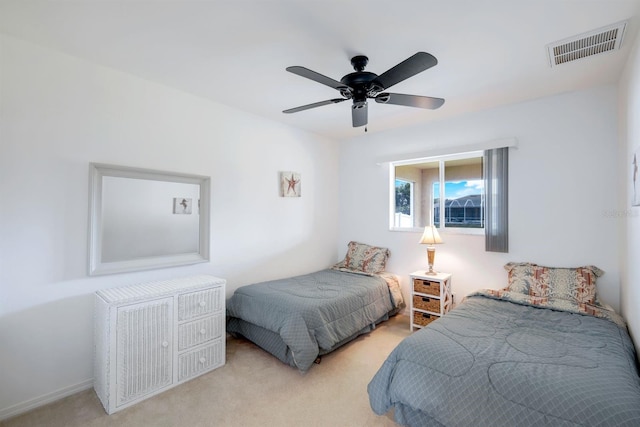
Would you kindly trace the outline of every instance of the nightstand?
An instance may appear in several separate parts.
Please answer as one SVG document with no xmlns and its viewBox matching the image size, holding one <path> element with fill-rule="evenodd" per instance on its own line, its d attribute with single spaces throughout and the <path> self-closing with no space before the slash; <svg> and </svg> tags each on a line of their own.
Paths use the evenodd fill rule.
<svg viewBox="0 0 640 427">
<path fill-rule="evenodd" d="M 412 331 L 416 328 L 422 328 L 450 311 L 452 305 L 451 274 L 445 273 L 438 273 L 434 275 L 428 275 L 423 271 L 416 271 L 410 275 L 411 281 L 410 316 L 411 316 L 410 329 Z"/>
</svg>

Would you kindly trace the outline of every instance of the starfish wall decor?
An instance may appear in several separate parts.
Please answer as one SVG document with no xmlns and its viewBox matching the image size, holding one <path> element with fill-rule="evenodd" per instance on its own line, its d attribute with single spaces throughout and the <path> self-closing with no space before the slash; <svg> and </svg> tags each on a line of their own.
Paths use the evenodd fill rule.
<svg viewBox="0 0 640 427">
<path fill-rule="evenodd" d="M 289 172 L 280 172 L 280 179 L 281 197 L 301 197 L 301 177 L 300 173 L 287 171 Z"/>
</svg>

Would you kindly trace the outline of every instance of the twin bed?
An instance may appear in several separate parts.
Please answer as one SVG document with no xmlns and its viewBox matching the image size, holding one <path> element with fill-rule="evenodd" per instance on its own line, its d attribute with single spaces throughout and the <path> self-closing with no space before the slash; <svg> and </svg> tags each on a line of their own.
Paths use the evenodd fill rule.
<svg viewBox="0 0 640 427">
<path fill-rule="evenodd" d="M 305 373 L 318 358 L 362 334 L 371 331 L 378 323 L 387 319 L 404 306 L 397 277 L 384 271 L 389 254 L 388 249 L 350 241 L 345 259 L 331 268 L 306 275 L 245 286 L 236 290 L 227 304 L 227 332 L 250 340 L 285 363 Z"/>
<path fill-rule="evenodd" d="M 370 405 L 375 413 L 382 415 L 392 410 L 396 423 L 413 426 L 640 426 L 640 388 L 635 351 L 622 318 L 598 300 L 595 280 L 602 272 L 595 267 L 551 268 L 528 263 L 510 264 L 505 266 L 508 271 L 508 286 L 502 290 L 484 290 L 468 296 L 465 301 L 442 318 L 404 339 L 389 356 L 368 385 Z M 322 355 L 367 332 L 404 306 L 397 279 L 383 270 L 389 250 L 351 242 L 345 260 L 330 269 L 302 276 L 240 287 L 227 304 L 227 329 L 231 334 L 249 339 L 282 361 L 304 372 Z"/>
<path fill-rule="evenodd" d="M 440 319 L 403 340 L 390 355 L 368 385 L 371 408 L 380 416 L 393 408 L 395 421 L 403 425 L 420 426 L 640 426 L 640 386 L 634 349 L 621 316 L 599 303 L 595 290 L 595 280 L 602 272 L 595 267 L 567 268 L 551 268 L 524 263 L 507 265 L 509 285 L 506 289 L 481 291 L 471 295 L 459 306 Z"/>
</svg>

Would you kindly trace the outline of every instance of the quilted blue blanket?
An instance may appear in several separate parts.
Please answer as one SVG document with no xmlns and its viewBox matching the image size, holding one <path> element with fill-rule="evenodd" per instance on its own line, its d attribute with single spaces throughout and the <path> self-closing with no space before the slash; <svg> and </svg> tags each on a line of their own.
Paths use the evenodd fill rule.
<svg viewBox="0 0 640 427">
<path fill-rule="evenodd" d="M 625 328 L 609 320 L 588 315 L 537 307 L 477 295 L 471 297 L 442 318 L 403 340 L 390 355 L 368 386 L 371 408 L 381 416 L 393 407 L 395 420 L 402 425 L 421 426 L 640 426 L 640 381 L 636 367 L 634 347 Z"/>
<path fill-rule="evenodd" d="M 386 318 L 395 309 L 391 286 L 383 276 L 371 276 L 328 269 L 305 275 L 244 286 L 236 290 L 227 304 L 227 331 L 250 339 L 285 362 L 304 372 L 308 370 L 319 355 L 324 354 L 362 333 L 370 331 L 376 323 Z M 395 284 L 399 288 L 397 280 L 393 279 Z"/>
</svg>

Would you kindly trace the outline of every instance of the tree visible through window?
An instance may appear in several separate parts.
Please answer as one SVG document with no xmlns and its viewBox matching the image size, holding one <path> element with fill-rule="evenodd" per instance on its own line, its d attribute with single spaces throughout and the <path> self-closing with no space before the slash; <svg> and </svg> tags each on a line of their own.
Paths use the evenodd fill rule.
<svg viewBox="0 0 640 427">
<path fill-rule="evenodd" d="M 400 213 L 410 215 L 411 209 L 411 184 L 412 183 L 400 180 L 396 180 L 396 213 Z"/>
<path fill-rule="evenodd" d="M 396 179 L 395 184 L 395 204 L 394 227 L 414 227 L 413 188 L 413 183 L 411 182 L 400 179 Z"/>
</svg>

